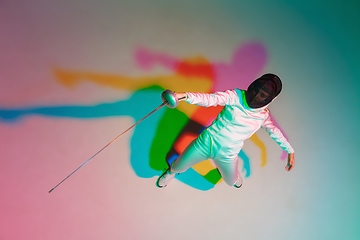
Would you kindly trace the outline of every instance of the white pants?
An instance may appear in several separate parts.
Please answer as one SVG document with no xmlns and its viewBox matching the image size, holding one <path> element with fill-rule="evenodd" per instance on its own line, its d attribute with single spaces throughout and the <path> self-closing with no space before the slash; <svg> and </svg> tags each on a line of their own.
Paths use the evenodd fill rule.
<svg viewBox="0 0 360 240">
<path fill-rule="evenodd" d="M 216 147 L 214 143 L 210 134 L 205 130 L 199 137 L 192 141 L 176 160 L 172 163 L 170 171 L 174 173 L 180 173 L 184 172 L 189 168 L 200 162 L 204 161 L 208 159 L 212 159 L 216 165 L 223 179 L 229 186 L 233 186 L 239 177 L 240 177 L 238 169 L 238 155 L 230 156 L 225 156 L 216 154 Z"/>
</svg>

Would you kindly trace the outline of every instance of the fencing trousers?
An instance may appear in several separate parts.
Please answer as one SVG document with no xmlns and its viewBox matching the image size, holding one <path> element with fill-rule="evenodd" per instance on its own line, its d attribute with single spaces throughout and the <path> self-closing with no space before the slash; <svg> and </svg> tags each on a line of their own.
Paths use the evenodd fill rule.
<svg viewBox="0 0 360 240">
<path fill-rule="evenodd" d="M 200 162 L 204 161 L 208 159 L 212 159 L 217 167 L 223 179 L 229 186 L 233 186 L 239 177 L 240 177 L 238 169 L 238 155 L 233 153 L 233 156 L 224 156 L 217 153 L 216 145 L 213 140 L 212 136 L 205 129 L 201 135 L 190 143 L 187 147 L 180 155 L 171 165 L 170 171 L 173 173 L 180 173 L 185 172 L 189 168 Z"/>
</svg>

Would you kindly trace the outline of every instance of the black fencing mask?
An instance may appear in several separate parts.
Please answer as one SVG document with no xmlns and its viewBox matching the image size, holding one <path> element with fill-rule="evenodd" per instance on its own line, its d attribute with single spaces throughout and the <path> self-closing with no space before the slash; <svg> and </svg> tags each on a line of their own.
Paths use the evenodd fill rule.
<svg viewBox="0 0 360 240">
<path fill-rule="evenodd" d="M 249 107 L 254 108 L 259 108 L 263 107 L 267 105 L 280 93 L 282 88 L 282 84 L 280 78 L 277 76 L 273 74 L 265 74 L 250 84 L 245 94 L 246 100 Z"/>
</svg>

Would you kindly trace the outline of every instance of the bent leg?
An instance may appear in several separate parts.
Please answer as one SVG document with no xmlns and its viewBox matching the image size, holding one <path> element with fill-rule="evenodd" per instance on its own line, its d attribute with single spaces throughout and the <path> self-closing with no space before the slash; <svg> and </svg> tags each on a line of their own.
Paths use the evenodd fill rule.
<svg viewBox="0 0 360 240">
<path fill-rule="evenodd" d="M 214 161 L 223 179 L 229 186 L 233 186 L 236 182 L 240 176 L 238 169 L 238 156 L 236 156 L 232 159 L 224 159 L 220 160 L 214 159 Z"/>
<path fill-rule="evenodd" d="M 192 141 L 182 153 L 171 165 L 158 179 L 156 185 L 161 188 L 166 187 L 169 183 L 175 176 L 176 173 L 180 173 L 184 172 L 189 168 L 194 165 L 208 159 L 208 151 L 199 144 L 199 140 L 197 137 L 196 139 Z"/>
<path fill-rule="evenodd" d="M 193 140 L 181 154 L 172 164 L 171 167 L 171 172 L 176 173 L 180 173 L 184 172 L 189 168 L 199 163 L 208 159 L 209 159 L 209 156 L 210 152 L 202 142 L 201 143 L 198 137 L 197 139 Z"/>
</svg>

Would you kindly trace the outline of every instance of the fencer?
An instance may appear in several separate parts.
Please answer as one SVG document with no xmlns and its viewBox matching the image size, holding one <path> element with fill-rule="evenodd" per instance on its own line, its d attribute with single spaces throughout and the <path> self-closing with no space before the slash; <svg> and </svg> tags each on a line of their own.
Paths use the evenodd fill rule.
<svg viewBox="0 0 360 240">
<path fill-rule="evenodd" d="M 176 97 L 181 101 L 200 106 L 207 107 L 220 105 L 224 107 L 212 124 L 203 131 L 196 139 L 192 141 L 180 155 L 157 180 L 156 185 L 160 188 L 166 187 L 176 174 L 184 172 L 189 168 L 200 162 L 208 159 L 212 159 L 226 184 L 239 188 L 242 186 L 243 181 L 238 169 L 238 154 L 243 146 L 245 140 L 249 138 L 257 131 L 261 128 L 265 129 L 281 148 L 288 153 L 288 158 L 285 170 L 290 171 L 294 165 L 294 150 L 290 144 L 278 128 L 273 124 L 268 107 L 277 97 L 281 91 L 282 87 L 282 83 L 279 77 L 274 74 L 269 73 L 260 77 L 250 84 L 247 90 L 234 89 L 222 92 L 208 93 L 197 93 L 191 92 L 175 93 Z"/>
</svg>

